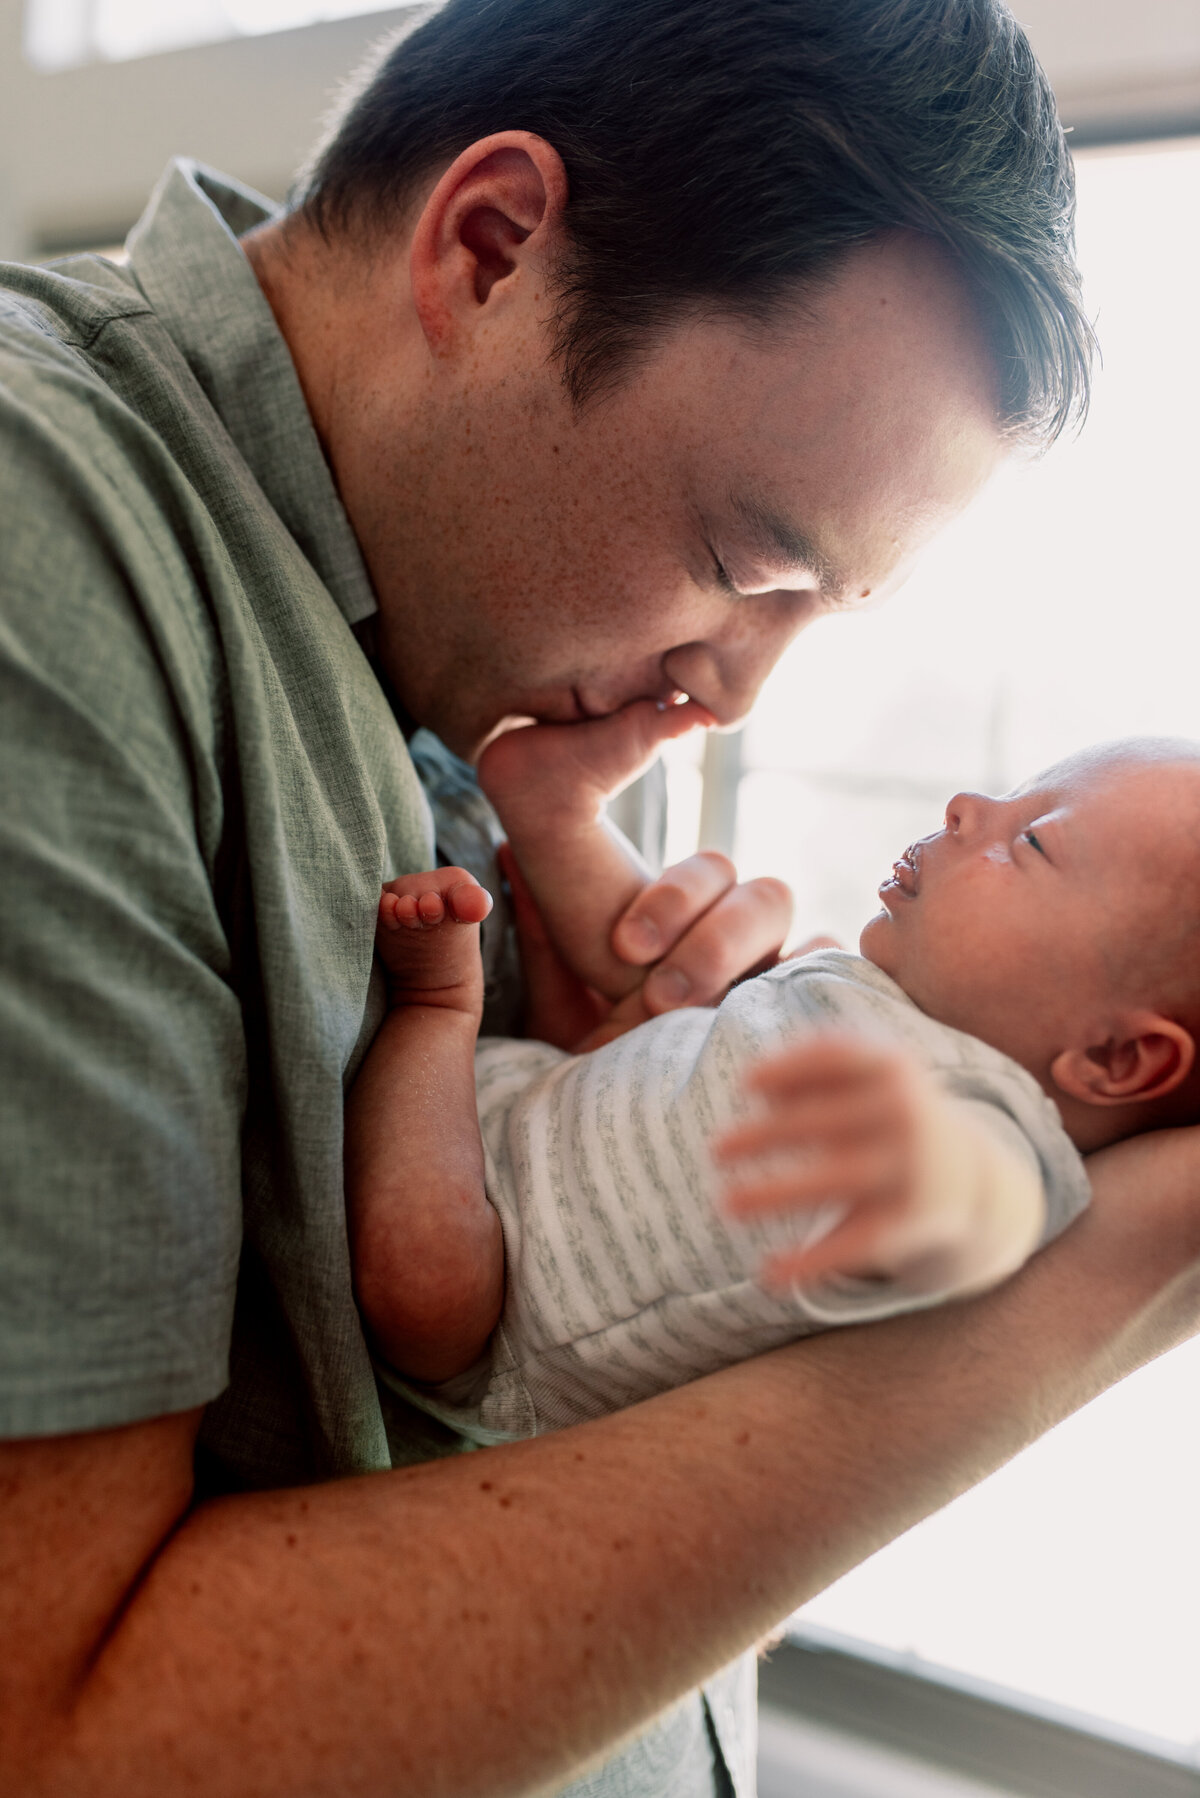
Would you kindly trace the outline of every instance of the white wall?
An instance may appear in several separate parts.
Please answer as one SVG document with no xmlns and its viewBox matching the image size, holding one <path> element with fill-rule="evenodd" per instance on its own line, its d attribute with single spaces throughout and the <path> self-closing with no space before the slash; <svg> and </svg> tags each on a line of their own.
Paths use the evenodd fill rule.
<svg viewBox="0 0 1200 1798">
<path fill-rule="evenodd" d="M 49 74 L 32 71 L 20 55 L 23 0 L 0 0 L 0 257 L 32 254 L 39 245 L 110 237 L 131 223 L 169 154 L 192 153 L 277 196 L 310 144 L 333 89 L 380 33 L 402 20 L 406 9 L 119 63 Z M 1200 129 L 1200 4 L 1195 0 L 1016 0 L 1016 9 L 1055 81 L 1065 119 L 1084 135 L 1133 129 L 1156 117 L 1192 130 Z"/>
<path fill-rule="evenodd" d="M 134 60 L 45 74 L 29 68 L 21 55 L 22 0 L 0 0 L 0 257 L 30 253 L 40 242 L 59 243 L 121 235 L 142 209 L 146 194 L 171 154 L 192 154 L 278 197 L 309 148 L 334 91 L 379 36 L 405 19 L 406 8 L 269 35 L 250 37 Z"/>
<path fill-rule="evenodd" d="M 1080 138 L 1113 135 L 1128 136 L 1145 127 L 1195 133 L 1200 129 L 1200 0 L 1009 0 L 1054 83 L 1065 124 L 1074 125 Z"/>
</svg>

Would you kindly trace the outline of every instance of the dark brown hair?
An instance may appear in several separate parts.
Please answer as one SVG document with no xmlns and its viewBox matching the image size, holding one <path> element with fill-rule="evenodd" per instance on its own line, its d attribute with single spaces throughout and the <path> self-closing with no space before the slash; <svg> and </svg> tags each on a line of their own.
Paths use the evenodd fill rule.
<svg viewBox="0 0 1200 1798">
<path fill-rule="evenodd" d="M 948 247 L 964 271 L 991 334 L 1004 427 L 1028 441 L 1048 441 L 1086 410 L 1094 345 L 1073 257 L 1074 178 L 1051 91 L 1023 32 L 999 0 L 450 0 L 416 30 L 386 43 L 348 96 L 292 199 L 324 234 L 389 229 L 420 182 L 477 139 L 504 129 L 527 129 L 551 142 L 568 171 L 567 250 L 558 272 L 557 346 L 568 385 L 579 404 L 617 380 L 655 332 L 688 310 L 716 310 L 766 322 L 854 246 L 897 227 L 923 232 Z"/>
</svg>

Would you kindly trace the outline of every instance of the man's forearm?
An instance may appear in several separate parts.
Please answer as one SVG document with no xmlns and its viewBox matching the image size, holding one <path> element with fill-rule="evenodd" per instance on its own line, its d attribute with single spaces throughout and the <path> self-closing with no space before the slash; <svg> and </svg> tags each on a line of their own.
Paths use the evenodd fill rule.
<svg viewBox="0 0 1200 1798">
<path fill-rule="evenodd" d="M 493 1798 L 554 1788 L 867 1554 L 998 1465 L 1061 1416 L 1194 1328 L 1200 1308 L 1200 1207 L 1174 1200 L 1137 1227 L 1105 1195 L 1109 1175 L 1127 1187 L 1139 1166 L 1110 1162 L 1098 1169 L 1101 1203 L 1007 1286 L 963 1306 L 815 1338 L 571 1432 L 453 1461 L 296 1492 L 233 1498 L 202 1507 L 165 1545 L 96 1659 L 72 1712 L 23 1790 L 131 1797 L 177 1789 L 226 1797 L 341 1792 Z M 1193 1151 L 1155 1170 L 1168 1187 L 1194 1179 Z"/>
</svg>

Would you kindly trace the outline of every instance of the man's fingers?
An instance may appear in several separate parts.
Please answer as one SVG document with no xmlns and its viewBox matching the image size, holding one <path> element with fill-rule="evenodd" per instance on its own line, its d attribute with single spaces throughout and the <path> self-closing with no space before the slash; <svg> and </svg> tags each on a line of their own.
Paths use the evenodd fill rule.
<svg viewBox="0 0 1200 1798">
<path fill-rule="evenodd" d="M 613 944 L 622 955 L 626 943 L 657 944 L 661 963 L 648 974 L 644 990 L 648 1009 L 653 1015 L 685 1004 L 696 1005 L 718 1001 L 734 981 L 753 969 L 774 964 L 790 918 L 791 896 L 784 883 L 766 878 L 734 885 L 732 867 L 724 857 L 704 854 L 682 864 L 641 897 L 638 927 L 649 927 L 644 937 L 619 927 Z"/>
<path fill-rule="evenodd" d="M 616 956 L 632 965 L 641 966 L 657 961 L 670 952 L 678 941 L 722 896 L 736 885 L 736 869 L 727 857 L 714 851 L 703 851 L 670 868 L 640 893 L 613 928 L 611 943 Z"/>
<path fill-rule="evenodd" d="M 765 877 L 731 887 L 688 931 L 662 963 L 651 971 L 644 985 L 646 1006 L 654 1015 L 684 1004 L 706 1004 L 718 1002 L 735 980 L 774 964 L 790 923 L 792 904 L 790 891 L 783 882 Z"/>
</svg>

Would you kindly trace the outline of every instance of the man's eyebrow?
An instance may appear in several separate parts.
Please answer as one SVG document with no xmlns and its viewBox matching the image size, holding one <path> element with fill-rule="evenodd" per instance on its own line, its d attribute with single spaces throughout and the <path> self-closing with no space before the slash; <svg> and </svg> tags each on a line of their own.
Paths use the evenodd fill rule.
<svg viewBox="0 0 1200 1798">
<path fill-rule="evenodd" d="M 791 569 L 803 569 L 817 576 L 820 592 L 832 602 L 843 595 L 849 583 L 846 577 L 832 562 L 808 534 L 755 497 L 734 494 L 730 496 L 731 506 L 748 535 L 750 547 L 771 563 Z"/>
</svg>

